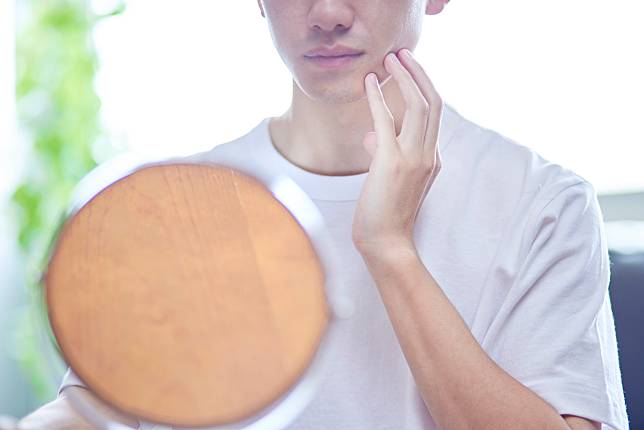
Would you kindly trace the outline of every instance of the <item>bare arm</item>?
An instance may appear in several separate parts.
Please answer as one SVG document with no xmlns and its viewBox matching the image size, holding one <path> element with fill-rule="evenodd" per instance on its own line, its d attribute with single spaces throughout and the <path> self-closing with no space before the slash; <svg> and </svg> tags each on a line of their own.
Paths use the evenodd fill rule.
<svg viewBox="0 0 644 430">
<path fill-rule="evenodd" d="M 85 388 L 77 386 L 67 386 L 61 393 L 59 397 L 36 410 L 19 421 L 17 430 L 97 430 L 93 426 L 74 409 L 67 395 L 68 390 L 73 390 L 86 399 L 99 411 L 111 419 L 135 429 L 139 428 L 138 422 L 112 409 L 108 408 L 98 401 L 94 394 Z"/>
<path fill-rule="evenodd" d="M 363 254 L 367 265 L 374 278 L 403 351 L 424 401 L 433 418 L 441 429 L 496 429 L 513 428 L 530 429 L 591 430 L 600 427 L 598 423 L 579 417 L 567 415 L 563 417 L 548 403 L 496 364 L 481 347 L 458 312 L 453 306 L 436 281 L 424 265 L 413 243 L 397 248 L 390 245 L 388 250 L 382 249 L 375 253 L 371 252 Z"/>
</svg>

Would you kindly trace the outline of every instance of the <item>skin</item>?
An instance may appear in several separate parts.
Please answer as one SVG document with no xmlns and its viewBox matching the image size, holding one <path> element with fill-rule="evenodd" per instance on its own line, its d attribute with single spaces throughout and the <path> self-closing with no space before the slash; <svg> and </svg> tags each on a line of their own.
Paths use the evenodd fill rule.
<svg viewBox="0 0 644 430">
<path fill-rule="evenodd" d="M 413 51 L 420 37 L 424 15 L 436 15 L 444 9 L 444 0 L 257 0 L 260 11 L 267 21 L 276 48 L 293 77 L 293 99 L 289 110 L 269 123 L 274 145 L 287 159 L 305 169 L 319 174 L 344 175 L 369 172 L 354 215 L 353 240 L 374 279 L 413 375 L 428 409 L 441 429 L 600 429 L 599 424 L 580 417 L 559 414 L 548 404 L 495 364 L 480 347 L 456 310 L 421 261 L 411 240 L 411 233 L 420 204 L 440 171 L 437 141 L 442 100 L 424 69 L 413 57 L 404 57 L 402 47 Z M 71 407 L 64 394 L 66 390 L 78 390 L 92 401 L 93 395 L 82 387 L 68 387 L 59 398 L 43 406 L 17 423 L 7 418 L 0 420 L 0 430 L 31 429 L 61 430 L 91 428 Z M 364 50 L 363 56 L 349 68 L 334 72 L 316 70 L 301 57 L 305 52 L 321 44 L 332 45 L 336 42 Z M 112 410 L 101 409 L 116 420 L 136 427 L 130 419 Z M 371 85 L 365 80 L 370 71 L 377 74 L 380 86 Z M 389 51 L 398 54 L 392 61 L 384 60 Z"/>
<path fill-rule="evenodd" d="M 138 429 L 138 423 L 130 417 L 110 408 L 98 400 L 92 392 L 82 387 L 74 386 L 68 386 L 61 393 L 59 397 L 45 404 L 20 420 L 12 420 L 7 417 L 4 420 L 0 419 L 0 430 L 91 430 L 95 428 L 76 411 L 73 406 L 67 395 L 73 391 L 82 396 L 99 411 L 112 420 L 134 429 Z"/>
<path fill-rule="evenodd" d="M 290 108 L 282 115 L 271 121 L 270 128 L 276 148 L 296 164 L 315 173 L 334 175 L 363 173 L 368 170 L 371 160 L 362 143 L 367 132 L 374 129 L 365 93 L 363 79 L 370 70 L 377 73 L 383 83 L 383 92 L 391 109 L 396 112 L 398 130 L 401 125 L 404 102 L 382 63 L 385 54 L 405 46 L 411 48 L 416 46 L 421 31 L 423 7 L 419 0 L 294 1 L 290 0 L 271 0 L 257 3 L 268 22 L 271 36 L 279 54 L 293 77 L 293 96 Z M 335 72 L 319 69 L 302 57 L 304 53 L 322 44 L 330 46 L 337 42 L 366 52 L 349 69 Z M 431 3 L 427 13 L 438 13 L 443 6 Z M 302 146 L 294 142 L 308 142 Z"/>
<path fill-rule="evenodd" d="M 293 101 L 287 112 L 269 123 L 273 144 L 292 163 L 317 174 L 344 175 L 369 172 L 354 214 L 352 239 L 374 279 L 407 361 L 427 407 L 440 429 L 501 428 L 552 429 L 600 429 L 599 423 L 580 417 L 559 414 L 545 401 L 498 366 L 480 346 L 459 314 L 421 261 L 411 237 L 418 209 L 441 169 L 437 140 L 443 102 L 427 73 L 412 53 L 420 37 L 424 15 L 433 15 L 443 11 L 445 0 L 257 0 L 260 11 L 267 21 L 274 44 L 293 77 Z M 315 69 L 301 55 L 321 43 L 330 46 L 338 43 L 365 50 L 363 56 L 349 67 L 334 71 Z M 368 80 L 371 71 L 377 76 L 379 83 Z"/>
</svg>

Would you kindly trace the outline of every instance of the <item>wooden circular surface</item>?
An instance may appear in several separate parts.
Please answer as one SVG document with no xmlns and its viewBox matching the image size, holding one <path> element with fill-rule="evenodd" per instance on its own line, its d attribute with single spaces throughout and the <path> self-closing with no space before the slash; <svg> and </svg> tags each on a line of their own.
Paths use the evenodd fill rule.
<svg viewBox="0 0 644 430">
<path fill-rule="evenodd" d="M 202 426 L 229 423 L 253 416 L 293 387 L 311 362 L 327 326 L 329 314 L 325 295 L 323 269 L 307 234 L 288 210 L 257 180 L 225 166 L 189 164 L 175 164 L 144 167 L 105 188 L 65 223 L 57 240 L 44 281 L 51 326 L 66 361 L 96 395 L 114 407 L 143 419 L 178 426 Z"/>
</svg>

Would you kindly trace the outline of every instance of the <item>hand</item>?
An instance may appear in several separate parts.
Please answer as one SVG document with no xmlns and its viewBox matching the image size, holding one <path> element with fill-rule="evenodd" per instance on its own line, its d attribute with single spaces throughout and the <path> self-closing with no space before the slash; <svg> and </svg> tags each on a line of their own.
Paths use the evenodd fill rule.
<svg viewBox="0 0 644 430">
<path fill-rule="evenodd" d="M 354 214 L 352 236 L 353 242 L 361 253 L 372 252 L 390 248 L 400 243 L 406 246 L 413 245 L 413 229 L 418 212 L 441 167 L 440 152 L 436 149 L 443 104 L 431 81 L 419 63 L 404 49 L 398 52 L 398 57 L 392 53 L 385 57 L 384 66 L 395 80 L 407 105 L 400 134 L 396 136 L 394 119 L 384 100 L 379 84 L 371 82 L 368 74 L 365 83 L 367 96 L 374 123 L 374 132 L 368 132 L 364 139 L 363 144 L 372 157 L 369 171 Z"/>
<path fill-rule="evenodd" d="M 18 425 L 18 421 L 15 418 L 7 416 L 0 416 L 0 430 L 17 430 L 19 429 Z"/>
<path fill-rule="evenodd" d="M 78 386 L 66 386 L 58 397 L 40 407 L 24 417 L 17 423 L 17 427 L 11 427 L 12 423 L 7 427 L 3 427 L 0 423 L 0 430 L 98 430 L 85 417 L 77 412 L 68 395 L 73 393 L 77 396 L 81 396 L 95 408 L 97 412 L 101 413 L 107 418 L 115 423 L 124 424 L 118 428 L 127 428 L 136 429 L 140 428 L 138 420 L 131 419 L 99 402 L 93 393 L 84 387 Z"/>
</svg>

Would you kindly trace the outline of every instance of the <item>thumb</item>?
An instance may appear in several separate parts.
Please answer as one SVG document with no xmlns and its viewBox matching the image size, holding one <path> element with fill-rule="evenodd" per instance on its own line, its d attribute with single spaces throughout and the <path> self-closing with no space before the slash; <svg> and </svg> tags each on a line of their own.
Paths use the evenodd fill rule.
<svg viewBox="0 0 644 430">
<path fill-rule="evenodd" d="M 375 156 L 377 145 L 377 135 L 375 131 L 371 131 L 367 133 L 366 134 L 363 140 L 363 145 L 372 158 Z"/>
</svg>

